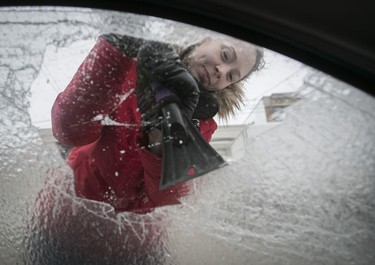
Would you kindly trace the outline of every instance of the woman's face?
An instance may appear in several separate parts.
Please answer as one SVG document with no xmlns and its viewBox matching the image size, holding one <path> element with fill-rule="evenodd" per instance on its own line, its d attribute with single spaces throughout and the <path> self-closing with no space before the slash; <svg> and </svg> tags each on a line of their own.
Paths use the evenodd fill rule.
<svg viewBox="0 0 375 265">
<path fill-rule="evenodd" d="M 202 43 L 195 48 L 189 56 L 188 61 L 188 68 L 193 77 L 199 81 L 207 90 L 214 91 L 221 90 L 232 84 L 237 82 L 244 78 L 250 71 L 254 65 L 256 60 L 256 50 L 254 45 L 242 41 L 231 39 L 213 39 L 209 37 L 204 39 Z"/>
</svg>

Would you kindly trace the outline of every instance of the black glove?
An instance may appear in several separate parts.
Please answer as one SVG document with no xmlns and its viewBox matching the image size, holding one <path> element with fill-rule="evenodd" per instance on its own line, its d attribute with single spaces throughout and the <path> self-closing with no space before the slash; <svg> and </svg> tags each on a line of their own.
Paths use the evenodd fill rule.
<svg viewBox="0 0 375 265">
<path fill-rule="evenodd" d="M 208 119 L 213 117 L 218 113 L 219 109 L 219 104 L 213 93 L 206 90 L 200 86 L 200 91 L 199 100 L 197 105 L 194 111 L 193 116 L 194 119 Z"/>
<path fill-rule="evenodd" d="M 164 43 L 150 41 L 143 44 L 140 48 L 137 57 L 137 71 L 138 75 L 136 91 L 139 109 L 142 114 L 143 125 L 146 132 L 151 128 L 160 125 L 161 108 L 166 104 L 170 102 L 175 102 L 180 105 L 181 111 L 186 118 L 191 119 L 198 101 L 199 95 L 199 91 L 198 84 L 188 71 L 186 67 L 182 62 L 172 46 Z M 163 100 L 159 101 L 155 100 L 155 93 L 158 87 L 166 88 L 171 91 L 171 95 Z"/>
</svg>

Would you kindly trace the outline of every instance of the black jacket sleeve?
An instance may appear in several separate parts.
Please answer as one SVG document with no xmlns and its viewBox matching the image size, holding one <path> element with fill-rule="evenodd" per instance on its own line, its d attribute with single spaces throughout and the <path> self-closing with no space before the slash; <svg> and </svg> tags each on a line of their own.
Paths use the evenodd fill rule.
<svg viewBox="0 0 375 265">
<path fill-rule="evenodd" d="M 128 57 L 132 58 L 136 58 L 140 48 L 145 41 L 144 39 L 134 37 L 125 35 L 121 35 L 112 33 L 108 34 L 104 34 L 100 36 L 108 41 L 111 44 L 125 55 Z"/>
</svg>

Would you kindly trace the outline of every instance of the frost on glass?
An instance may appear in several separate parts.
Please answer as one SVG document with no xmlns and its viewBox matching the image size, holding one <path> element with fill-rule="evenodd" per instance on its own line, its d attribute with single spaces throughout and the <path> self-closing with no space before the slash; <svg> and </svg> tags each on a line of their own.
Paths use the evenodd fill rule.
<svg viewBox="0 0 375 265">
<path fill-rule="evenodd" d="M 374 250 L 375 198 L 374 191 L 375 163 L 374 159 L 375 147 L 374 133 L 375 129 L 375 102 L 373 98 L 345 84 L 319 73 L 307 75 L 299 93 L 303 99 L 286 110 L 286 121 L 255 137 L 251 135 L 250 125 L 246 157 L 217 173 L 205 178 L 206 184 L 191 211 L 194 212 L 194 223 L 183 231 L 197 231 L 192 227 L 200 227 L 201 231 L 193 234 L 191 239 L 197 249 L 204 249 L 210 244 L 215 251 L 210 258 L 216 259 L 218 254 L 226 260 L 222 264 L 372 264 L 375 259 Z M 201 236 L 205 240 L 196 240 Z"/>
<path fill-rule="evenodd" d="M 302 83 L 296 92 L 300 100 L 283 111 L 283 120 L 255 135 L 257 124 L 247 125 L 244 156 L 225 167 L 195 181 L 197 191 L 182 200 L 182 205 L 161 208 L 149 214 L 141 215 L 130 213 L 115 214 L 112 208 L 105 204 L 74 196 L 71 172 L 65 163 L 57 146 L 43 135 L 41 128 L 48 128 L 48 113 L 36 111 L 45 104 L 51 107 L 47 93 L 39 93 L 37 88 L 43 74 L 46 83 L 51 85 L 51 95 L 62 90 L 66 81 L 51 77 L 52 61 L 46 69 L 46 59 L 53 49 L 63 49 L 94 41 L 100 33 L 111 32 L 144 36 L 186 44 L 203 36 L 206 31 L 158 19 L 111 12 L 69 9 L 0 9 L 0 136 L 1 208 L 0 231 L 0 264 L 322 264 L 375 264 L 375 258 L 375 158 L 375 99 L 350 86 L 314 70 L 306 72 Z M 74 74 L 74 69 L 60 69 L 62 78 L 67 72 Z M 81 56 L 85 56 L 86 49 L 82 49 Z"/>
</svg>

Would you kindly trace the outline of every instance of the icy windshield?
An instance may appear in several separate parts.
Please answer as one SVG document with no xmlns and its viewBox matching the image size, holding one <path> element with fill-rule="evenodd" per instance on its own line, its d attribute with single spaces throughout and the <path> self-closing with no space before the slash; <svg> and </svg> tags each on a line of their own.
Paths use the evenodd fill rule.
<svg viewBox="0 0 375 265">
<path fill-rule="evenodd" d="M 80 196 L 88 186 L 77 192 L 77 186 L 81 185 L 74 174 L 80 170 L 90 170 L 95 177 L 101 174 L 99 166 L 88 169 L 80 168 L 79 157 L 91 152 L 72 152 L 72 146 L 58 141 L 52 134 L 51 110 L 58 95 L 68 86 L 78 69 L 98 40 L 98 36 L 110 33 L 170 43 L 179 47 L 189 47 L 207 36 L 216 37 L 222 34 L 184 24 L 158 18 L 110 11 L 68 8 L 0 8 L 0 163 L 1 179 L 0 264 L 253 264 L 375 264 L 375 191 L 375 98 L 353 87 L 319 71 L 270 50 L 264 49 L 265 68 L 251 76 L 245 83 L 244 106 L 228 119 L 214 118 L 218 126 L 209 143 L 229 164 L 191 182 L 189 195 L 179 197 L 179 204 L 152 208 L 152 201 L 147 201 L 149 191 L 124 198 L 130 200 L 120 206 L 143 211 L 116 211 L 109 201 L 115 193 L 103 193 L 108 200 L 100 201 L 92 196 Z M 106 133 L 121 134 L 125 123 L 111 116 L 101 121 Z M 120 142 L 119 156 L 135 153 Z M 137 129 L 126 123 L 126 133 L 132 134 Z M 103 144 L 100 151 L 111 152 L 114 147 Z M 102 168 L 107 169 L 108 155 L 103 155 Z M 111 176 L 117 181 L 122 173 L 115 170 Z M 131 88 L 121 100 L 131 100 Z M 104 180 L 99 176 L 94 186 L 99 188 Z M 137 182 L 134 191 L 148 184 Z M 125 171 L 130 173 L 137 165 L 137 161 Z M 118 110 L 128 113 L 127 104 Z M 200 129 L 206 125 L 201 120 Z"/>
</svg>

